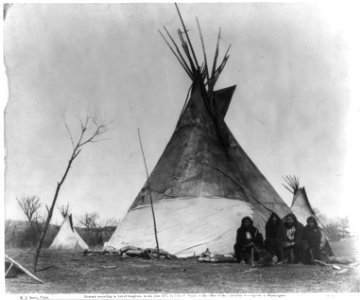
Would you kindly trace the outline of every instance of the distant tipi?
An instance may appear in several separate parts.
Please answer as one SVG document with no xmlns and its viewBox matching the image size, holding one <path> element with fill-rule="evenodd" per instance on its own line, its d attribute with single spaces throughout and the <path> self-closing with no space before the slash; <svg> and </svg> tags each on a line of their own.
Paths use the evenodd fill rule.
<svg viewBox="0 0 363 300">
<path fill-rule="evenodd" d="M 334 234 L 323 224 L 312 207 L 309 200 L 306 192 L 305 187 L 300 187 L 299 179 L 295 176 L 285 176 L 285 180 L 289 186 L 285 186 L 293 195 L 293 199 L 291 205 L 291 210 L 302 224 L 306 224 L 307 218 L 311 216 L 314 216 L 318 223 L 318 226 L 321 228 L 327 239 L 332 239 L 336 238 Z"/>
<path fill-rule="evenodd" d="M 202 34 L 198 25 L 204 53 L 204 62 L 200 65 L 196 57 L 183 21 L 178 11 L 184 30 L 178 31 L 184 52 L 184 56 L 166 29 L 170 42 L 160 33 L 192 81 L 189 99 L 185 104 L 178 122 L 171 138 L 145 185 L 132 204 L 128 212 L 105 247 L 119 248 L 130 245 L 143 248 L 152 248 L 156 247 L 150 205 L 150 197 L 153 199 L 158 239 L 161 248 L 180 257 L 198 255 L 208 248 L 214 252 L 222 254 L 232 253 L 238 227 L 243 216 L 251 216 L 256 226 L 263 232 L 265 223 L 273 211 L 282 217 L 291 211 L 237 142 L 224 121 L 230 102 L 236 86 L 214 91 L 215 84 L 229 58 L 228 49 L 221 63 L 217 65 L 219 49 L 220 31 L 218 35 L 216 53 L 212 68 L 208 69 Z"/>
<path fill-rule="evenodd" d="M 49 248 L 53 250 L 65 250 L 82 251 L 88 249 L 88 245 L 86 243 L 76 231 L 73 225 L 72 214 L 66 215 L 58 233 Z"/>
</svg>

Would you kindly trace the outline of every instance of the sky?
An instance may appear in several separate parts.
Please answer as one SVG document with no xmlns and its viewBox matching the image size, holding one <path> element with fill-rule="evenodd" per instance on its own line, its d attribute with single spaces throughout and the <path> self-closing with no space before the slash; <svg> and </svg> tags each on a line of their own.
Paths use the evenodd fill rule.
<svg viewBox="0 0 363 300">
<path fill-rule="evenodd" d="M 87 212 L 97 212 L 101 220 L 112 219 L 121 220 L 146 180 L 144 167 L 137 132 L 140 128 L 148 167 L 150 172 L 161 155 L 175 128 L 191 82 L 159 35 L 158 30 L 166 26 L 177 40 L 176 30 L 181 26 L 173 3 L 149 4 L 15 4 L 9 9 L 4 26 L 4 59 L 8 91 L 8 100 L 5 107 L 5 219 L 25 219 L 17 203 L 17 198 L 34 195 L 38 196 L 44 205 L 50 206 L 57 184 L 64 172 L 72 150 L 72 145 L 65 123 L 75 139 L 79 134 L 79 122 L 87 113 L 98 112 L 113 123 L 101 142 L 86 145 L 75 161 L 60 192 L 57 207 L 68 203 L 76 218 Z M 199 18 L 210 62 L 214 53 L 218 29 L 222 27 L 221 53 L 231 44 L 230 57 L 216 88 L 238 85 L 225 121 L 242 147 L 289 206 L 293 196 L 282 185 L 284 175 L 296 175 L 306 190 L 312 206 L 330 217 L 350 215 L 354 212 L 351 175 L 347 174 L 356 166 L 350 157 L 353 137 L 351 129 L 360 107 L 353 100 L 352 76 L 354 69 L 351 59 L 352 23 L 348 16 L 354 11 L 348 6 L 324 6 L 312 3 L 229 3 L 189 4 L 183 3 L 179 6 L 193 43 L 201 60 L 201 48 L 195 17 Z M 52 223 L 61 223 L 61 214 L 56 210 Z"/>
</svg>

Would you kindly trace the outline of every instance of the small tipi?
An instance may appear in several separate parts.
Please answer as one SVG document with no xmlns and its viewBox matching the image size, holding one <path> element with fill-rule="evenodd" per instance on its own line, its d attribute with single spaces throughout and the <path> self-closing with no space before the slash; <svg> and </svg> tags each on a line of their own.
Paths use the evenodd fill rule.
<svg viewBox="0 0 363 300">
<path fill-rule="evenodd" d="M 49 249 L 56 250 L 82 251 L 88 249 L 88 245 L 86 243 L 77 232 L 73 226 L 72 214 L 70 214 L 65 216 L 62 224 L 58 233 L 49 248 Z"/>
<path fill-rule="evenodd" d="M 305 225 L 308 217 L 314 216 L 317 221 L 319 226 L 329 241 L 329 239 L 333 238 L 333 233 L 324 225 L 316 214 L 314 210 L 311 205 L 306 192 L 305 187 L 300 187 L 299 183 L 299 179 L 295 176 L 286 176 L 285 179 L 289 186 L 284 186 L 293 194 L 293 198 L 291 206 L 291 210 L 295 215 L 300 222 Z"/>
<path fill-rule="evenodd" d="M 185 104 L 173 134 L 170 140 L 146 183 L 134 201 L 125 217 L 118 226 L 110 240 L 104 246 L 118 249 L 129 245 L 144 248 L 152 248 L 156 246 L 150 200 L 152 200 L 155 214 L 157 233 L 160 248 L 180 257 L 198 255 L 208 248 L 214 252 L 222 254 L 232 254 L 238 227 L 243 216 L 251 216 L 256 226 L 263 232 L 265 224 L 271 213 L 276 212 L 281 218 L 291 211 L 237 142 L 224 121 L 236 85 L 215 91 L 214 86 L 229 57 L 228 50 L 218 67 L 217 62 L 219 48 L 220 32 L 217 41 L 217 49 L 212 68 L 208 69 L 204 46 L 203 38 L 198 24 L 204 55 L 204 61 L 200 67 L 188 34 L 178 9 L 178 12 L 184 29 L 178 31 L 184 52 L 184 56 L 166 28 L 165 30 L 171 42 L 160 32 L 163 37 L 192 81 L 189 99 Z"/>
</svg>

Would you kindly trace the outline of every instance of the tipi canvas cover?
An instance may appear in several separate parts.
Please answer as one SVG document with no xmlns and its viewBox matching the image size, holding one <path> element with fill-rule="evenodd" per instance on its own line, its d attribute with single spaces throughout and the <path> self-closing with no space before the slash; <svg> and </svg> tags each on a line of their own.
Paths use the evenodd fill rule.
<svg viewBox="0 0 363 300">
<path fill-rule="evenodd" d="M 298 219 L 302 224 L 306 224 L 306 222 L 307 218 L 311 216 L 315 216 L 315 212 L 313 210 L 307 197 L 307 195 L 304 187 L 300 188 L 298 188 L 296 192 L 294 194 L 293 200 L 291 205 L 291 209 Z M 319 227 L 321 224 L 319 220 L 318 219 Z"/>
<path fill-rule="evenodd" d="M 234 86 L 214 92 L 213 87 L 228 58 L 227 53 L 219 67 L 213 66 L 209 75 L 207 69 L 199 66 L 191 44 L 182 37 L 182 43 L 187 49 L 183 58 L 180 52 L 178 60 L 191 79 L 192 83 L 190 96 L 182 111 L 181 115 L 170 140 L 146 183 L 134 201 L 125 217 L 120 223 L 109 241 L 104 246 L 119 249 L 125 246 L 133 246 L 143 248 L 152 248 L 156 246 L 150 200 L 151 195 L 155 214 L 157 233 L 160 248 L 180 257 L 197 255 L 209 248 L 210 251 L 221 254 L 229 254 L 233 252 L 237 229 L 243 216 L 251 216 L 256 226 L 263 232 L 265 224 L 272 211 L 282 217 L 291 211 L 239 145 L 224 121 L 235 87 Z M 190 39 L 184 27 L 185 38 Z"/>
<path fill-rule="evenodd" d="M 88 245 L 85 242 L 73 227 L 72 215 L 67 215 L 64 219 L 59 231 L 49 248 L 50 249 L 59 250 L 82 251 L 88 249 Z"/>
</svg>

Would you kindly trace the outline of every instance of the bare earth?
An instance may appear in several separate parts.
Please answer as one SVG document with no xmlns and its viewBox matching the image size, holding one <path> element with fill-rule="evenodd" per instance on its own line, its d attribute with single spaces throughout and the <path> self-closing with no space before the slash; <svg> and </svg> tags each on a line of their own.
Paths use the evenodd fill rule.
<svg viewBox="0 0 363 300">
<path fill-rule="evenodd" d="M 138 258 L 121 258 L 117 255 L 100 255 L 83 257 L 81 253 L 74 254 L 63 252 L 62 253 L 44 250 L 41 255 L 39 262 L 37 276 L 46 282 L 46 284 L 36 284 L 27 275 L 20 275 L 16 278 L 5 280 L 6 292 L 19 294 L 40 293 L 50 294 L 77 293 L 129 294 L 138 293 L 144 294 L 153 293 L 288 293 L 295 292 L 326 293 L 359 292 L 360 278 L 359 270 L 351 270 L 343 274 L 336 274 L 330 267 L 295 265 L 285 265 L 266 267 L 254 267 L 232 263 L 201 263 L 194 259 L 182 259 L 172 260 L 160 259 L 149 260 Z M 331 244 L 337 255 L 358 258 L 357 247 L 357 241 L 350 239 Z M 34 249 L 7 249 L 6 253 L 31 270 L 31 265 Z"/>
</svg>

